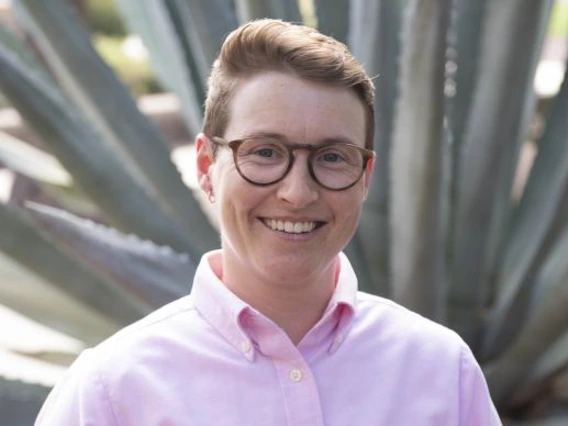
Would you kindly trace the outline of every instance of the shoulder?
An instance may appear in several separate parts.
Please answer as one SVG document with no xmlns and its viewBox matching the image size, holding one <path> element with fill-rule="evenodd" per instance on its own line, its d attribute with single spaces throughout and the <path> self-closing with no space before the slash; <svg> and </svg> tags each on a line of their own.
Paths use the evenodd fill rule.
<svg viewBox="0 0 568 426">
<path fill-rule="evenodd" d="M 424 355 L 430 354 L 434 357 L 440 354 L 451 357 L 458 361 L 464 352 L 469 353 L 469 348 L 457 333 L 446 327 L 422 316 L 388 299 L 358 291 L 356 314 L 354 324 L 354 331 L 359 332 L 374 340 L 379 344 L 384 345 L 404 351 L 418 351 Z"/>
<path fill-rule="evenodd" d="M 106 379 L 114 376 L 121 375 L 134 367 L 141 369 L 147 368 L 154 365 L 167 364 L 167 359 L 187 351 L 187 347 L 197 340 L 191 337 L 197 335 L 208 326 L 194 307 L 191 296 L 186 296 L 162 307 L 136 322 L 122 329 L 98 345 L 87 350 L 76 363 L 80 365 L 75 370 L 75 374 L 98 376 Z"/>
<path fill-rule="evenodd" d="M 162 391 L 169 378 L 174 375 L 176 367 L 172 360 L 181 358 L 183 340 L 191 342 L 192 330 L 205 326 L 194 308 L 190 296 L 180 299 L 161 308 L 135 323 L 121 330 L 95 347 L 87 349 L 78 357 L 62 379 L 51 392 L 40 413 L 36 425 L 69 424 L 84 424 L 81 419 L 88 418 L 95 424 L 122 424 L 120 419 L 131 411 L 130 407 L 135 407 L 147 396 L 144 390 L 146 386 L 155 387 Z"/>
</svg>

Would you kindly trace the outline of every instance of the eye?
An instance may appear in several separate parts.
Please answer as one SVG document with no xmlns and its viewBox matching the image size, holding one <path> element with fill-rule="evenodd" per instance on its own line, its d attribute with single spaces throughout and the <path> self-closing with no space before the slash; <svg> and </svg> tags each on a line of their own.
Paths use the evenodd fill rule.
<svg viewBox="0 0 568 426">
<path fill-rule="evenodd" d="M 337 165 L 345 162 L 346 160 L 345 154 L 339 149 L 331 148 L 326 148 L 316 156 L 316 160 L 322 164 L 329 165 Z"/>
<path fill-rule="evenodd" d="M 243 142 L 239 148 L 238 155 L 244 161 L 250 161 L 256 164 L 261 164 L 268 165 L 282 162 L 287 156 L 287 152 L 284 146 L 277 141 L 266 139 L 250 139 Z"/>
<path fill-rule="evenodd" d="M 323 167 L 334 168 L 354 167 L 359 168 L 362 164 L 363 158 L 358 149 L 352 146 L 344 144 L 335 144 L 321 148 L 317 153 L 315 157 L 316 163 Z"/>
<path fill-rule="evenodd" d="M 261 147 L 251 152 L 251 154 L 266 158 L 274 158 L 277 154 L 276 150 L 274 148 L 270 147 Z"/>
<path fill-rule="evenodd" d="M 320 159 L 325 162 L 330 163 L 336 163 L 340 162 L 344 159 L 343 158 L 339 153 L 335 152 L 327 152 L 320 155 Z"/>
</svg>

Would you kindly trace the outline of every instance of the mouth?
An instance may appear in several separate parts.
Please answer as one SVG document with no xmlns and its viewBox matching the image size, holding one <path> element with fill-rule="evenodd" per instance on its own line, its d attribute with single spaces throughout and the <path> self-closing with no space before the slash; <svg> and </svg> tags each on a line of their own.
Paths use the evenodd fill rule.
<svg viewBox="0 0 568 426">
<path fill-rule="evenodd" d="M 309 233 L 323 226 L 326 222 L 318 221 L 300 221 L 296 222 L 292 221 L 281 220 L 265 218 L 259 218 L 263 224 L 272 230 L 289 234 L 304 234 Z"/>
</svg>

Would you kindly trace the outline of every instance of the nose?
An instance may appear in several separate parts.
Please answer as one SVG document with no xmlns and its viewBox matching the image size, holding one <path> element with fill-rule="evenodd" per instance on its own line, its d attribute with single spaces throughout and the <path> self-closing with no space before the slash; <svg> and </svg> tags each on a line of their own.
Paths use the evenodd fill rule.
<svg viewBox="0 0 568 426">
<path fill-rule="evenodd" d="M 297 208 L 305 207 L 318 199 L 319 195 L 319 191 L 318 184 L 312 178 L 309 172 L 307 162 L 307 153 L 296 153 L 296 157 L 293 166 L 283 180 L 278 183 L 277 196 L 279 199 Z"/>
</svg>

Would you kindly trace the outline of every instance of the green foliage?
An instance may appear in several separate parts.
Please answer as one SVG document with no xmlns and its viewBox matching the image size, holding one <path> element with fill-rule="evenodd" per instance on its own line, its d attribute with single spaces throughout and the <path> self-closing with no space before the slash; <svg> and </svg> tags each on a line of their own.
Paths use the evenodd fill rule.
<svg viewBox="0 0 568 426">
<path fill-rule="evenodd" d="M 144 58 L 129 58 L 123 51 L 124 38 L 111 37 L 100 35 L 94 35 L 94 46 L 104 60 L 112 67 L 119 77 L 129 88 L 133 96 L 137 97 L 146 94 L 161 92 L 164 91 L 157 81 L 153 71 L 148 61 Z"/>
<path fill-rule="evenodd" d="M 377 90 L 377 167 L 358 230 L 347 251 L 360 277 L 360 288 L 387 296 L 457 330 L 472 348 L 481 362 L 501 415 L 528 425 L 545 418 L 567 423 L 566 399 L 559 383 L 566 383 L 568 332 L 567 298 L 568 270 L 568 150 L 566 120 L 568 112 L 568 78 L 547 113 L 536 159 L 520 201 L 511 196 L 518 160 L 536 108 L 532 82 L 547 30 L 559 35 L 567 2 L 559 2 L 552 12 L 552 0 L 485 1 L 337 0 L 312 2 L 320 28 L 346 41 L 375 78 Z M 52 77 L 14 37 L 0 30 L 0 88 L 29 124 L 42 135 L 49 150 L 60 161 L 34 151 L 33 160 L 52 165 L 51 171 L 38 174 L 21 160 L 20 142 L 6 139 L 0 153 L 11 168 L 39 180 L 53 179 L 63 166 L 73 181 L 53 184 L 73 189 L 104 213 L 102 219 L 119 230 L 103 228 L 60 211 L 36 205 L 29 209 L 0 204 L 1 223 L 10 231 L 0 233 L 0 250 L 9 258 L 34 271 L 36 278 L 26 278 L 22 297 L 13 297 L 0 286 L 0 302 L 73 335 L 84 333 L 89 344 L 122 325 L 182 294 L 200 254 L 217 244 L 217 236 L 189 190 L 183 186 L 161 135 L 141 113 L 109 65 L 148 77 L 146 65 L 119 64 L 116 38 L 94 38 L 104 61 L 94 49 L 87 31 L 69 13 L 63 0 L 44 2 L 17 0 L 21 20 L 39 46 L 53 73 Z M 298 8 L 297 2 L 208 0 L 148 2 L 116 0 L 128 26 L 142 37 L 161 85 L 178 95 L 186 124 L 191 133 L 199 132 L 206 75 L 224 36 L 244 18 L 271 16 L 296 20 L 310 8 L 304 0 Z M 33 303 L 37 293 L 52 296 L 65 310 Z M 78 312 L 86 312 L 79 322 L 69 321 Z M 109 7 L 109 2 L 92 1 L 93 5 Z M 100 293 L 114 302 L 102 303 Z"/>
<path fill-rule="evenodd" d="M 549 35 L 559 37 L 568 37 L 568 2 L 564 1 L 558 1 L 555 5 L 552 12 L 551 19 L 548 30 Z"/>
<path fill-rule="evenodd" d="M 128 34 L 122 18 L 118 12 L 115 0 L 86 0 L 86 18 L 88 26 L 96 33 L 100 33 L 107 36 L 118 37 L 124 37 Z"/>
</svg>

